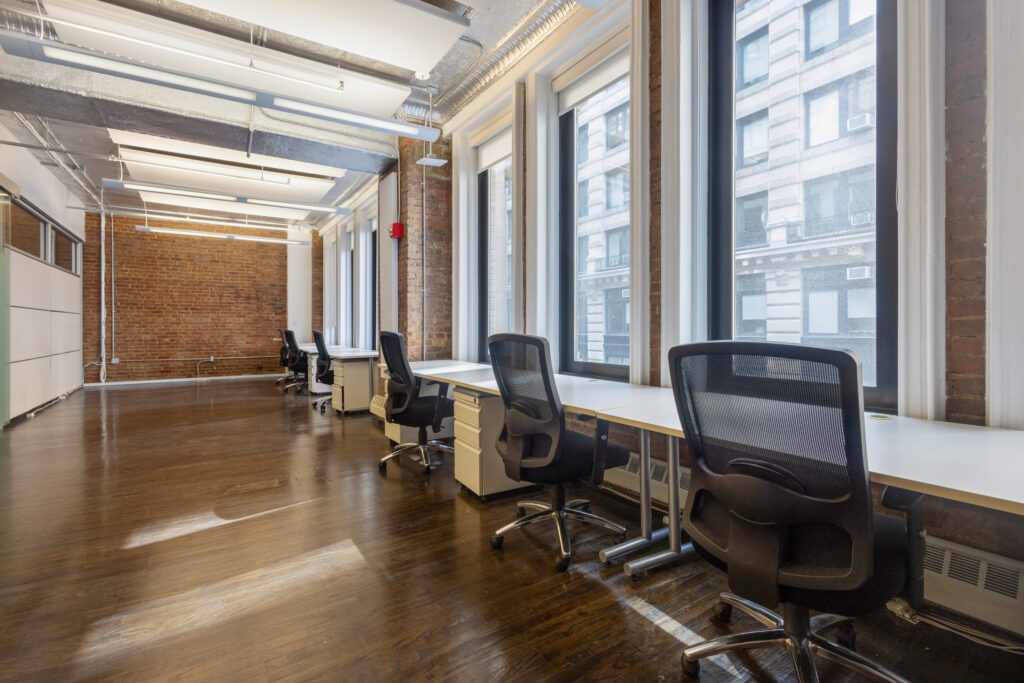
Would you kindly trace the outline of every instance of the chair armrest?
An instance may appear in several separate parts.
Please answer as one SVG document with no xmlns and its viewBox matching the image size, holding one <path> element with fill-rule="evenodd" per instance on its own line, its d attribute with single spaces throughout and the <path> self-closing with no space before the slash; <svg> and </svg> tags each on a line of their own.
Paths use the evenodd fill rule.
<svg viewBox="0 0 1024 683">
<path fill-rule="evenodd" d="M 608 435 L 609 423 L 605 420 L 598 419 L 596 424 L 595 437 L 594 456 L 590 482 L 593 486 L 600 486 L 603 482 L 606 465 L 606 460 L 608 441 Z"/>
<path fill-rule="evenodd" d="M 906 596 L 909 604 L 915 609 L 920 609 L 923 605 L 923 582 L 925 542 L 923 532 L 923 521 L 922 504 L 925 495 L 887 485 L 883 491 L 881 503 L 885 508 L 904 512 L 906 516 L 907 542 L 907 577 Z"/>
</svg>

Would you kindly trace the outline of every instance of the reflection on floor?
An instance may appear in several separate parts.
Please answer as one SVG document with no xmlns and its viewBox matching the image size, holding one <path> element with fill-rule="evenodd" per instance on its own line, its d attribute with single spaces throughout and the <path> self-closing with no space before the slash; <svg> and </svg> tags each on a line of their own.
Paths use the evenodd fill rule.
<svg viewBox="0 0 1024 683">
<path fill-rule="evenodd" d="M 85 678 L 271 680 L 548 679 L 607 678 L 630 680 L 678 679 L 681 645 L 729 631 L 757 627 L 740 615 L 727 628 L 710 622 L 710 610 L 726 582 L 718 572 L 697 559 L 632 582 L 616 567 L 602 568 L 596 554 L 611 538 L 591 528 L 576 529 L 575 562 L 565 575 L 552 570 L 557 539 L 546 525 L 508 536 L 503 551 L 490 549 L 489 535 L 513 516 L 512 498 L 482 504 L 453 481 L 450 462 L 429 476 L 399 465 L 379 474 L 375 463 L 390 447 L 375 419 L 366 414 L 343 417 L 311 411 L 308 397 L 281 394 L 271 380 L 238 380 L 189 385 L 88 389 L 0 433 L 0 679 L 65 680 Z M 914 680 L 1010 680 L 1019 675 L 1019 659 L 976 646 L 925 626 L 911 627 L 881 613 L 858 622 L 859 649 Z M 701 669 L 704 680 L 793 680 L 793 673 L 784 650 L 718 656 Z M 611 497 L 596 497 L 594 511 L 635 527 L 636 509 Z M 855 680 L 853 675 L 822 661 L 822 680 Z"/>
</svg>

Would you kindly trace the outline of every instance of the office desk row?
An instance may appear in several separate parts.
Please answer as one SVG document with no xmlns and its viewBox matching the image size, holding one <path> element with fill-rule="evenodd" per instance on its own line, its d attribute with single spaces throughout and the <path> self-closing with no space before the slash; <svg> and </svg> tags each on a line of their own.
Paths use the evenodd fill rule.
<svg viewBox="0 0 1024 683">
<path fill-rule="evenodd" d="M 332 393 L 331 404 L 338 413 L 368 410 L 376 390 L 376 378 L 378 354 L 376 350 L 361 349 L 330 345 L 327 350 L 332 360 L 332 368 L 334 375 L 333 384 L 329 386 L 315 381 L 318 352 L 315 344 L 299 344 L 299 348 L 308 355 L 308 367 L 309 389 L 311 394 L 321 394 Z"/>
<path fill-rule="evenodd" d="M 865 417 L 865 440 L 871 481 L 1024 516 L 1024 431 L 990 428 L 868 413 Z M 641 504 L 641 536 L 601 551 L 600 559 L 606 562 L 644 549 L 668 537 L 669 549 L 624 564 L 624 571 L 632 576 L 687 556 L 690 549 L 680 542 L 678 439 L 671 439 L 668 465 L 669 527 L 654 531 L 650 495 L 650 433 L 684 437 L 671 389 L 556 374 L 556 385 L 566 411 L 641 430 L 641 472 L 649 476 L 639 476 Z M 424 378 L 488 394 L 500 393 L 490 365 L 447 360 L 412 363 L 414 373 Z"/>
</svg>

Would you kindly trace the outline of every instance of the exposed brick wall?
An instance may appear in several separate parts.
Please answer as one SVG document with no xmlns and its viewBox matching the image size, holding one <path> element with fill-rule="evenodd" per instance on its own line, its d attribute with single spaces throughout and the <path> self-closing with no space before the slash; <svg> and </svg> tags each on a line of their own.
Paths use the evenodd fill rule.
<svg viewBox="0 0 1024 683">
<path fill-rule="evenodd" d="M 266 358 L 204 362 L 199 373 L 203 376 L 277 373 L 279 343 L 278 328 L 285 324 L 287 308 L 287 258 L 285 245 L 208 239 L 136 232 L 137 219 L 108 216 L 106 231 L 107 277 L 107 381 L 196 377 L 196 361 L 154 361 L 150 359 L 257 356 Z M 98 214 L 87 214 L 83 250 L 83 361 L 98 361 L 100 356 L 100 220 Z M 151 226 L 233 233 L 237 228 L 150 221 Z M 112 325 L 116 322 L 116 353 L 122 363 L 110 366 Z M 115 269 L 116 319 L 111 304 L 111 265 Z M 90 365 L 85 374 L 85 382 L 98 382 L 99 368 Z M 114 226 L 113 249 L 111 245 L 111 220 Z M 280 233 L 265 232 L 265 236 L 280 237 Z"/>
<path fill-rule="evenodd" d="M 440 167 L 417 166 L 416 161 L 427 153 L 426 143 L 407 138 L 399 138 L 401 220 L 404 224 L 404 238 L 399 242 L 398 271 L 398 322 L 400 331 L 405 335 L 409 360 L 452 358 L 452 184 L 450 163 Z M 433 154 L 450 161 L 450 144 L 447 140 L 433 143 Z M 426 189 L 426 252 L 424 260 L 423 247 L 424 213 L 424 168 Z M 426 267 L 427 304 L 425 313 L 423 307 L 424 262 Z M 426 354 L 423 342 L 424 313 L 426 317 Z"/>
<path fill-rule="evenodd" d="M 983 424 L 985 420 L 985 349 L 986 201 L 986 5 L 976 0 L 947 0 L 946 7 L 946 215 L 946 299 L 947 309 L 946 369 L 947 419 L 951 421 Z"/>
<path fill-rule="evenodd" d="M 312 324 L 313 330 L 323 331 L 323 315 L 324 311 L 323 298 L 323 240 L 319 233 L 315 231 L 312 234 L 312 242 L 311 246 L 312 252 L 311 276 L 312 284 Z"/>
<path fill-rule="evenodd" d="M 649 266 L 650 288 L 649 296 L 650 304 L 650 371 L 649 384 L 659 385 L 661 381 L 660 365 L 661 349 L 661 197 L 661 76 L 662 72 L 661 49 L 661 0 L 649 0 L 650 45 L 649 50 L 649 76 L 650 90 L 649 115 L 650 154 L 649 165 L 650 189 L 650 243 Z"/>
</svg>

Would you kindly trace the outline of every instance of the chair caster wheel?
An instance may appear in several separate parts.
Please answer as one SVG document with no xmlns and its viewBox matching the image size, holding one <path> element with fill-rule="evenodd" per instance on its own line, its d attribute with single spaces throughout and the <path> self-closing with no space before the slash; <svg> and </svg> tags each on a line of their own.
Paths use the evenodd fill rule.
<svg viewBox="0 0 1024 683">
<path fill-rule="evenodd" d="M 323 405 L 320 409 L 320 413 L 323 414 L 325 413 L 325 408 Z"/>
<path fill-rule="evenodd" d="M 646 572 L 636 572 L 630 575 L 630 579 L 633 581 L 640 581 L 646 577 Z"/>
<path fill-rule="evenodd" d="M 431 466 L 427 465 L 422 467 L 422 474 L 427 475 L 431 474 Z"/>
<path fill-rule="evenodd" d="M 489 497 L 485 495 L 486 496 L 481 496 L 479 497 L 479 501 L 482 503 L 486 503 L 489 501 Z"/>
<path fill-rule="evenodd" d="M 491 536 L 490 543 L 491 547 L 496 550 L 501 549 L 503 545 L 503 540 L 504 540 L 503 536 L 496 536 Z"/>
<path fill-rule="evenodd" d="M 318 409 L 316 408 L 318 407 L 314 404 L 315 405 L 311 405 L 311 408 L 314 410 Z"/>
<path fill-rule="evenodd" d="M 379 471 L 383 472 L 386 471 L 387 467 L 387 463 L 386 461 L 382 461 L 378 463 L 378 467 Z"/>
<path fill-rule="evenodd" d="M 853 625 L 850 621 L 845 623 L 840 625 L 836 632 L 836 641 L 838 644 L 851 650 L 856 650 L 856 633 Z"/>
<path fill-rule="evenodd" d="M 602 567 L 606 568 L 610 568 L 613 566 L 613 562 L 609 560 L 610 561 L 606 561 L 602 562 Z"/>
<path fill-rule="evenodd" d="M 570 558 L 566 557 L 560 557 L 556 563 L 555 567 L 557 571 L 562 572 L 566 572 L 570 564 Z"/>
<path fill-rule="evenodd" d="M 622 533 L 617 535 L 617 541 L 616 545 L 624 543 L 626 540 L 626 533 Z"/>
<path fill-rule="evenodd" d="M 524 517 L 526 513 L 525 509 L 517 506 L 516 511 L 516 518 L 520 518 Z"/>
<path fill-rule="evenodd" d="M 688 677 L 695 678 L 699 678 L 700 664 L 699 660 L 688 660 L 684 655 L 681 660 L 683 674 Z"/>
<path fill-rule="evenodd" d="M 727 623 L 730 621 L 732 614 L 732 606 L 726 602 L 718 601 L 713 608 L 713 617 L 715 621 L 722 623 Z"/>
</svg>

